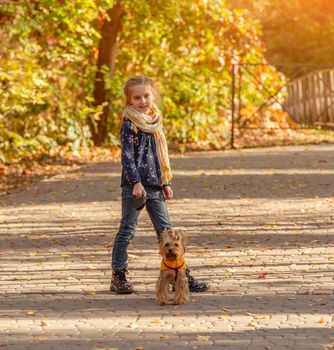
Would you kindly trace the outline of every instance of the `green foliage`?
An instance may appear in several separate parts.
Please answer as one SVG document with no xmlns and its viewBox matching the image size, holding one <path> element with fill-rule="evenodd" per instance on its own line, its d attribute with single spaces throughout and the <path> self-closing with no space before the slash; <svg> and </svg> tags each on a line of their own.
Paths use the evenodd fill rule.
<svg viewBox="0 0 334 350">
<path fill-rule="evenodd" d="M 95 1 L 74 1 L 41 0 L 25 2 L 6 3 L 1 11 L 5 15 L 1 35 L 2 42 L 0 78 L 2 82 L 0 89 L 1 98 L 0 103 L 0 146 L 1 158 L 8 161 L 22 157 L 34 157 L 41 152 L 54 151 L 60 146 L 67 146 L 73 149 L 89 144 L 89 133 L 86 121 L 88 116 L 100 112 L 93 107 L 91 98 L 95 73 L 95 60 L 92 50 L 99 38 L 97 18 L 103 9 L 112 6 L 112 1 L 100 1 L 100 6 L 95 5 Z"/>
<path fill-rule="evenodd" d="M 225 144 L 229 130 L 231 115 L 230 111 L 231 99 L 231 63 L 264 62 L 264 47 L 261 41 L 259 23 L 251 18 L 246 10 L 228 10 L 225 1 L 188 1 L 184 0 L 179 2 L 171 9 L 173 16 L 157 16 L 156 10 L 141 1 L 141 6 L 124 5 L 125 14 L 123 20 L 125 30 L 121 33 L 119 41 L 120 49 L 116 61 L 116 75 L 120 82 L 136 74 L 143 74 L 157 78 L 163 99 L 162 105 L 168 137 L 175 145 L 188 144 L 207 145 L 218 148 Z M 269 85 L 272 93 L 282 81 L 283 76 L 270 67 L 260 68 L 252 68 L 255 76 Z M 246 79 L 244 83 L 249 87 L 243 98 L 244 104 L 262 103 L 267 95 L 264 91 L 259 91 L 253 79 Z M 119 116 L 123 106 L 122 95 L 118 94 L 116 99 L 112 99 L 112 129 L 115 134 L 119 127 Z"/>
<path fill-rule="evenodd" d="M 264 48 L 260 38 L 260 26 L 245 10 L 230 10 L 223 0 L 212 1 L 168 0 L 123 0 L 122 5 L 124 10 L 123 29 L 119 35 L 115 71 L 112 76 L 106 67 L 105 77 L 109 108 L 109 144 L 119 145 L 118 132 L 121 112 L 124 106 L 123 85 L 127 78 L 136 74 L 144 74 L 152 77 L 158 81 L 163 99 L 162 106 L 169 140 L 177 144 L 197 143 L 219 148 L 224 143 L 230 121 L 231 77 L 231 63 L 260 61 L 264 62 Z M 114 3 L 110 0 L 82 0 L 78 1 L 62 0 L 33 0 L 28 2 L 9 2 L 3 5 L 2 13 L 1 49 L 2 61 L 0 71 L 0 161 L 10 161 L 26 157 L 35 157 L 41 153 L 52 152 L 66 147 L 74 150 L 82 146 L 91 146 L 90 134 L 86 119 L 98 120 L 102 107 L 94 107 L 92 98 L 101 25 L 106 16 L 106 12 Z M 255 90 L 251 82 L 244 81 L 250 88 L 244 99 L 245 104 L 264 98 L 264 94 Z M 272 89 L 282 78 L 273 70 L 267 67 L 265 71 L 253 73 L 272 81 Z"/>
</svg>

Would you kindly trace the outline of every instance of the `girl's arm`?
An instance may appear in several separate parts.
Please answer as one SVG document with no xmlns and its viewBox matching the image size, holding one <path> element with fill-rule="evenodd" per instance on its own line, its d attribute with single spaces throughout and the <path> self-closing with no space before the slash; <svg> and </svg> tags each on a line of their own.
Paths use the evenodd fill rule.
<svg viewBox="0 0 334 350">
<path fill-rule="evenodd" d="M 133 184 L 133 195 L 137 198 L 144 196 L 146 196 L 146 191 L 141 183 L 141 179 L 138 171 L 136 165 L 134 153 L 134 137 L 133 132 L 131 128 L 131 123 L 127 122 L 124 122 L 121 131 L 122 158 L 122 166 L 125 171 L 125 176 L 129 183 Z"/>
<path fill-rule="evenodd" d="M 122 126 L 121 131 L 121 142 L 122 150 L 121 154 L 122 158 L 122 166 L 124 170 L 126 179 L 133 185 L 141 181 L 139 173 L 137 169 L 134 154 L 134 137 L 133 132 L 131 128 L 131 123 L 125 121 Z"/>
</svg>

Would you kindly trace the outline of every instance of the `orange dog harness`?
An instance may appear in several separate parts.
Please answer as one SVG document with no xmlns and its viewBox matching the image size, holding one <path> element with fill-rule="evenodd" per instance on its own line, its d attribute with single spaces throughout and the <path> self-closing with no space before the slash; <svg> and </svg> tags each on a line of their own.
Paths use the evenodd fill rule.
<svg viewBox="0 0 334 350">
<path fill-rule="evenodd" d="M 175 270 L 175 280 L 177 279 L 177 275 L 179 270 L 182 269 L 182 270 L 186 270 L 186 264 L 184 260 L 184 259 L 179 260 L 172 262 L 168 262 L 168 264 L 162 259 L 161 263 L 160 270 Z"/>
</svg>

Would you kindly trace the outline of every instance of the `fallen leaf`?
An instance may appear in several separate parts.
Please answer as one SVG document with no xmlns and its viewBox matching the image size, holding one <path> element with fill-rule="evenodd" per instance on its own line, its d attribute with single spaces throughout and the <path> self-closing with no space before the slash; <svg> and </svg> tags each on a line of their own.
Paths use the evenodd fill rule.
<svg viewBox="0 0 334 350">
<path fill-rule="evenodd" d="M 269 317 L 268 315 L 256 315 L 255 314 L 254 319 L 258 320 L 270 318 Z"/>
<path fill-rule="evenodd" d="M 105 243 L 105 245 L 103 245 L 107 248 L 109 248 L 113 247 L 113 242 L 112 241 L 110 242 Z"/>
<path fill-rule="evenodd" d="M 36 313 L 33 311 L 28 311 L 27 310 L 26 315 L 31 316 L 36 316 Z"/>
<path fill-rule="evenodd" d="M 160 339 L 170 339 L 171 337 L 169 335 L 161 334 L 160 337 Z"/>
<path fill-rule="evenodd" d="M 246 325 L 249 327 L 251 327 L 256 328 L 256 324 L 255 324 L 251 322 Z"/>
<path fill-rule="evenodd" d="M 16 276 L 12 278 L 12 281 L 21 280 L 26 278 L 23 276 Z"/>
<path fill-rule="evenodd" d="M 33 340 L 36 341 L 45 341 L 49 339 L 45 337 L 44 337 L 34 337 Z"/>
<path fill-rule="evenodd" d="M 193 253 L 193 255 L 195 255 L 199 257 L 201 257 L 205 255 L 206 254 L 200 253 Z"/>
<path fill-rule="evenodd" d="M 197 338 L 197 340 L 202 341 L 208 341 L 212 338 L 209 336 L 204 336 L 198 335 Z"/>
<path fill-rule="evenodd" d="M 162 320 L 160 319 L 155 319 L 153 320 L 149 323 L 157 324 L 161 324 L 162 322 Z"/>
<path fill-rule="evenodd" d="M 257 278 L 258 279 L 265 279 L 267 274 L 268 273 L 260 273 Z"/>
<path fill-rule="evenodd" d="M 43 327 L 47 326 L 47 324 L 46 319 L 41 319 L 40 322 L 40 326 Z"/>
</svg>

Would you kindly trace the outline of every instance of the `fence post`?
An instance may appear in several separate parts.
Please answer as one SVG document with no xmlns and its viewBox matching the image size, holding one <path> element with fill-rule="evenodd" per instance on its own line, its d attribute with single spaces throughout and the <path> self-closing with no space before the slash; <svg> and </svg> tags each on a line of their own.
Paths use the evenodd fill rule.
<svg viewBox="0 0 334 350">
<path fill-rule="evenodd" d="M 231 128 L 231 139 L 230 143 L 231 149 L 234 149 L 234 135 L 235 111 L 235 67 L 236 67 L 233 63 L 232 68 L 232 99 L 231 104 L 232 102 L 231 109 L 232 113 Z"/>
</svg>

